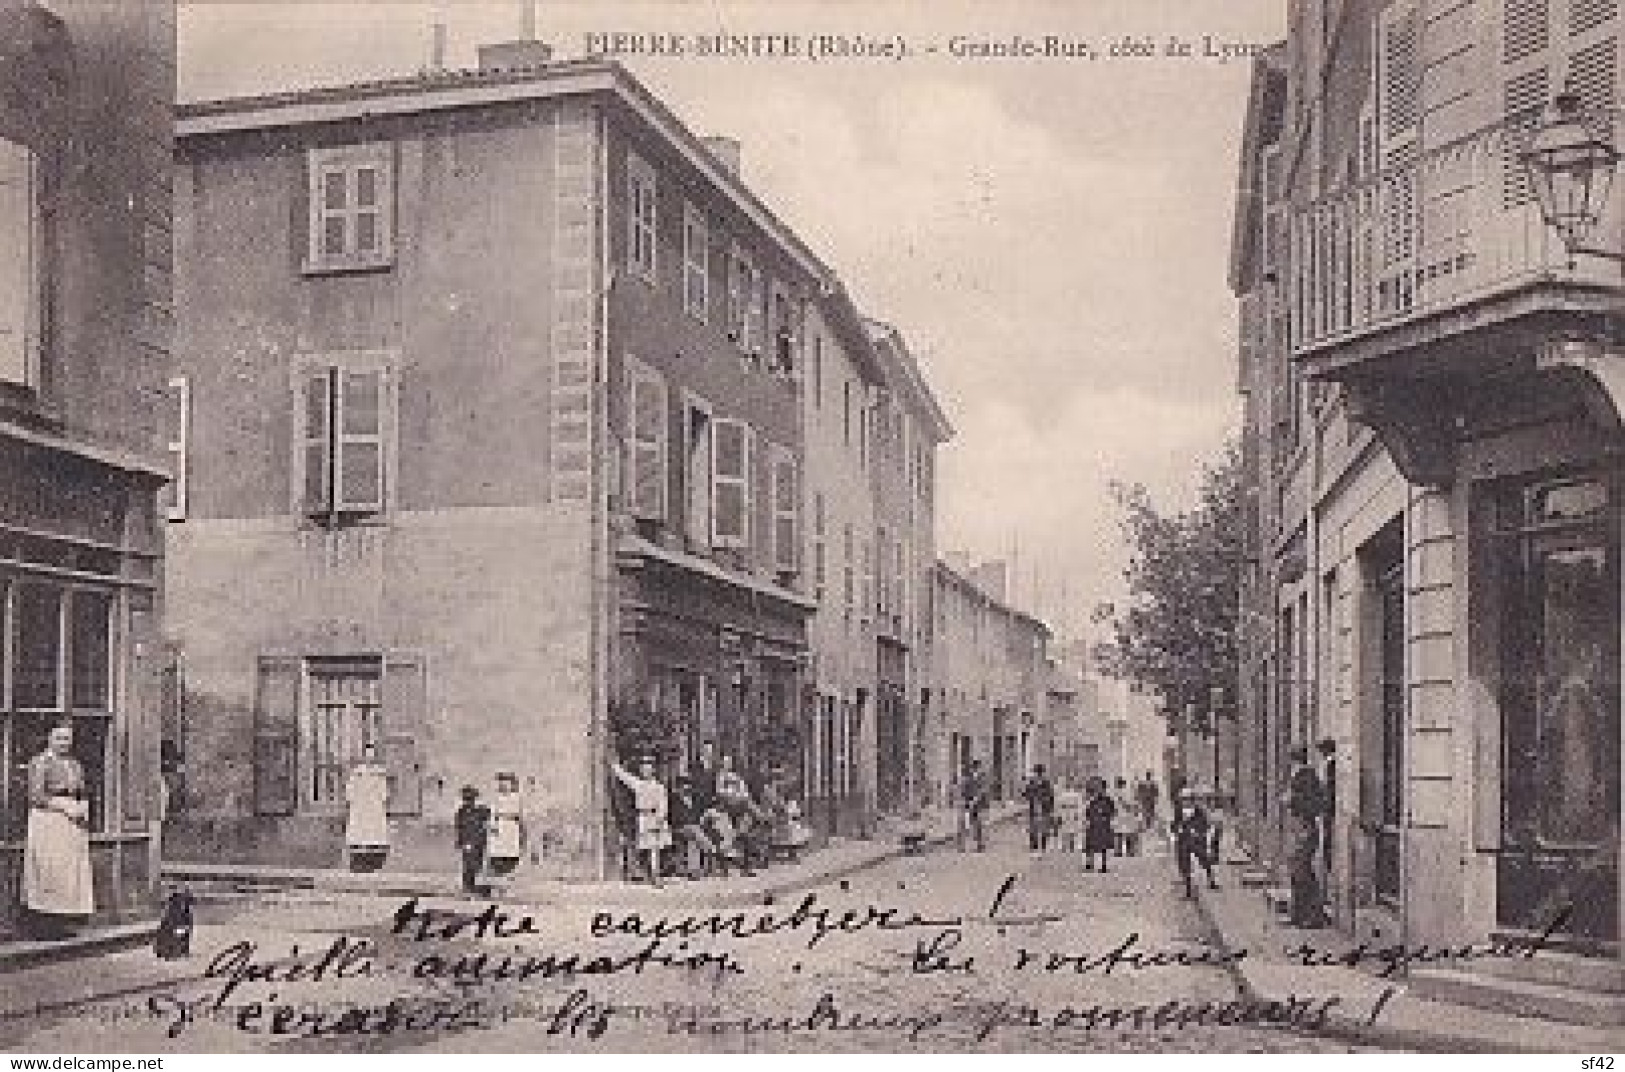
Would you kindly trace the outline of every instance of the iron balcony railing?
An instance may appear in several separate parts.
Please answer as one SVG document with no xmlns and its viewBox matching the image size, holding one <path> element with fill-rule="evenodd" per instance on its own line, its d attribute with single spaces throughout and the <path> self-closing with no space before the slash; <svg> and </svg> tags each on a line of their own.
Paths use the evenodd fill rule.
<svg viewBox="0 0 1625 1072">
<path fill-rule="evenodd" d="M 1545 281 L 1579 286 L 1619 286 L 1619 264 L 1583 253 L 1571 258 L 1558 235 L 1543 223 L 1520 153 L 1526 148 L 1536 117 L 1529 113 L 1427 149 L 1410 160 L 1290 212 L 1284 232 L 1266 237 L 1266 257 L 1280 257 L 1281 301 L 1286 304 L 1292 349 L 1297 354 L 1321 351 L 1381 329 L 1455 309 Z M 1625 191 L 1617 189 L 1592 237 L 1593 243 L 1614 248 L 1622 232 L 1620 202 Z"/>
</svg>

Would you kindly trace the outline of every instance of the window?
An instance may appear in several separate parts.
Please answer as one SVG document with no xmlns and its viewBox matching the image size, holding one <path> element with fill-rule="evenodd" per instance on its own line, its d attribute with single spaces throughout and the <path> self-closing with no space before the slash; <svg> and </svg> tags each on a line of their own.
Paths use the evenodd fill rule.
<svg viewBox="0 0 1625 1072">
<path fill-rule="evenodd" d="M 792 376 L 795 371 L 795 349 L 797 336 L 793 304 L 787 291 L 779 283 L 774 283 L 770 289 L 770 323 L 769 327 L 772 343 L 772 353 L 770 371 L 783 376 Z"/>
<path fill-rule="evenodd" d="M 781 573 L 795 573 L 799 568 L 799 488 L 797 458 L 790 450 L 775 446 L 772 455 L 773 536 L 773 556 L 774 568 Z"/>
<path fill-rule="evenodd" d="M 747 548 L 750 541 L 750 520 L 752 511 L 750 474 L 752 429 L 746 422 L 730 419 L 716 419 L 713 424 L 713 438 L 712 505 L 713 509 L 712 544 L 716 547 Z"/>
<path fill-rule="evenodd" d="M 44 749 L 49 729 L 66 715 L 73 715 L 74 735 L 73 754 L 83 767 L 90 796 L 92 830 L 104 830 L 107 813 L 107 748 L 112 696 L 114 596 L 110 590 L 49 578 L 16 578 L 0 575 L 0 754 L 9 755 L 8 772 L 0 780 L 0 838 L 22 839 L 27 817 L 27 761 Z M 41 541 L 40 551 L 72 551 L 66 547 Z"/>
<path fill-rule="evenodd" d="M 850 447 L 852 440 L 851 432 L 852 428 L 852 385 L 850 381 L 843 381 L 842 385 L 843 397 L 843 445 Z"/>
<path fill-rule="evenodd" d="M 647 163 L 635 156 L 629 156 L 627 165 L 628 217 L 627 265 L 630 273 L 651 283 L 655 282 L 656 274 L 657 227 L 657 189 L 654 171 Z"/>
<path fill-rule="evenodd" d="M 826 524 L 824 495 L 821 491 L 814 494 L 813 560 L 814 566 L 814 593 L 817 600 L 822 602 L 826 580 Z"/>
<path fill-rule="evenodd" d="M 685 393 L 685 469 L 684 474 L 686 530 L 691 549 L 710 548 L 712 537 L 712 461 L 713 455 L 712 410 L 708 402 L 698 396 Z"/>
<path fill-rule="evenodd" d="M 704 215 L 692 205 L 685 205 L 683 241 L 684 286 L 683 290 L 685 310 L 702 322 L 707 319 L 709 296 L 709 248 L 708 227 Z"/>
<path fill-rule="evenodd" d="M 349 355 L 342 363 L 306 362 L 298 371 L 296 422 L 296 460 L 298 511 L 329 525 L 384 513 L 388 491 L 387 464 L 391 450 L 394 396 L 387 367 L 378 363 L 375 355 Z"/>
<path fill-rule="evenodd" d="M 815 330 L 812 334 L 813 399 L 815 407 L 822 408 L 823 359 L 823 336 Z"/>
<path fill-rule="evenodd" d="M 860 605 L 861 618 L 868 620 L 873 610 L 875 599 L 875 547 L 873 538 L 866 538 L 863 542 L 863 576 L 862 599 Z"/>
<path fill-rule="evenodd" d="M 169 380 L 166 401 L 169 407 L 167 416 L 168 436 L 165 446 L 170 459 L 171 481 L 166 492 L 166 518 L 171 521 L 184 521 L 187 515 L 189 494 L 189 474 L 188 470 L 190 422 L 190 383 L 187 377 L 176 377 Z"/>
<path fill-rule="evenodd" d="M 667 515 L 667 469 L 668 411 L 666 382 L 658 371 L 631 357 L 627 358 L 627 455 L 630 467 L 627 483 L 627 502 L 630 512 L 637 518 L 648 520 L 664 520 Z"/>
<path fill-rule="evenodd" d="M 875 612 L 883 618 L 890 610 L 889 599 L 889 588 L 886 565 L 889 561 L 887 528 L 881 525 L 878 530 L 876 545 L 881 567 L 876 579 L 875 600 Z"/>
<path fill-rule="evenodd" d="M 314 659 L 310 661 L 310 698 L 301 732 L 306 774 L 301 791 L 302 802 L 316 807 L 341 805 L 345 799 L 346 782 L 352 765 L 381 758 L 381 662 L 375 659 L 342 660 Z"/>
<path fill-rule="evenodd" d="M 851 619 L 855 596 L 855 551 L 853 527 L 848 523 L 843 529 L 843 555 L 842 559 L 843 573 L 844 611 L 847 618 Z"/>
<path fill-rule="evenodd" d="M 393 257 L 393 188 L 390 146 L 377 144 L 311 150 L 308 160 L 310 220 L 306 270 L 325 271 L 374 268 L 390 264 Z"/>
<path fill-rule="evenodd" d="M 360 761 L 383 765 L 387 782 L 387 810 L 390 815 L 416 815 L 422 810 L 422 766 L 420 744 L 426 719 L 426 678 L 422 661 L 410 655 L 361 654 L 345 657 L 262 656 L 258 661 L 254 722 L 254 802 L 257 815 L 290 815 L 297 811 L 330 812 L 344 808 L 350 771 Z"/>
<path fill-rule="evenodd" d="M 759 354 L 762 348 L 763 290 L 763 276 L 748 254 L 741 247 L 734 245 L 730 259 L 728 332 L 730 336 L 746 354 Z"/>
<path fill-rule="evenodd" d="M 0 261 L 0 382 L 31 388 L 38 387 L 38 318 L 40 310 L 40 252 L 41 246 L 37 161 L 33 152 L 19 144 L 0 138 L 0 249 L 7 251 Z"/>
</svg>

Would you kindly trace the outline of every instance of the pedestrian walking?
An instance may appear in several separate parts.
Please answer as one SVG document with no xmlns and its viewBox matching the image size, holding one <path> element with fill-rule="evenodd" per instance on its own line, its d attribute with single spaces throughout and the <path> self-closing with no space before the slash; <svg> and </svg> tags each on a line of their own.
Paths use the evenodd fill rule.
<svg viewBox="0 0 1625 1072">
<path fill-rule="evenodd" d="M 984 852 L 986 847 L 984 815 L 988 801 L 988 788 L 981 761 L 973 758 L 961 779 L 959 789 L 960 812 L 957 836 L 959 851 L 966 851 L 967 836 L 974 840 L 976 852 Z"/>
<path fill-rule="evenodd" d="M 1093 871 L 1095 857 L 1099 856 L 1100 872 L 1109 872 L 1108 861 L 1113 849 L 1115 839 L 1113 825 L 1115 805 L 1102 778 L 1092 778 L 1088 784 L 1089 797 L 1085 805 L 1085 870 Z"/>
<path fill-rule="evenodd" d="M 1047 775 L 1044 765 L 1038 763 L 1021 791 L 1027 806 L 1027 821 L 1030 852 L 1037 853 L 1044 851 L 1048 846 L 1055 807 L 1054 787 Z"/>
<path fill-rule="evenodd" d="M 1140 812 L 1130 794 L 1126 780 L 1121 777 L 1116 779 L 1112 799 L 1114 808 L 1113 819 L 1113 831 L 1116 854 L 1120 857 L 1138 855 L 1141 829 Z"/>
<path fill-rule="evenodd" d="M 1143 830 L 1150 835 L 1158 830 L 1157 808 L 1159 791 L 1151 772 L 1146 771 L 1135 787 L 1136 802 L 1140 810 Z"/>
<path fill-rule="evenodd" d="M 1056 801 L 1057 827 L 1061 851 L 1065 853 L 1081 852 L 1083 843 L 1085 798 L 1074 782 L 1069 781 L 1057 792 Z"/>
<path fill-rule="evenodd" d="M 1210 890 L 1220 888 L 1213 873 L 1212 830 L 1209 816 L 1189 789 L 1182 789 L 1175 801 L 1171 824 L 1177 869 L 1182 880 L 1187 898 L 1194 898 L 1193 877 L 1194 864 L 1199 863 L 1205 872 Z"/>
<path fill-rule="evenodd" d="M 616 761 L 610 763 L 612 773 L 632 794 L 636 818 L 635 846 L 643 861 L 646 878 L 655 887 L 661 886 L 661 853 L 673 843 L 668 819 L 669 800 L 666 788 L 657 778 L 652 758 L 646 756 L 641 759 L 637 773 L 629 771 Z"/>
<path fill-rule="evenodd" d="M 478 790 L 471 784 L 460 789 L 461 803 L 454 816 L 456 844 L 461 860 L 463 893 L 472 894 L 479 892 L 479 879 L 486 860 L 491 813 L 487 806 L 479 802 Z"/>
<path fill-rule="evenodd" d="M 82 765 L 72 756 L 73 730 L 71 723 L 60 722 L 49 731 L 45 748 L 27 763 L 28 811 L 21 880 L 22 898 L 30 931 L 38 938 L 58 940 L 70 937 L 74 928 L 85 923 L 94 910 L 93 883 L 89 847 L 89 805 Z"/>
<path fill-rule="evenodd" d="M 1290 921 L 1293 926 L 1305 928 L 1322 928 L 1329 922 L 1324 909 L 1317 869 L 1320 846 L 1320 828 L 1325 806 L 1323 790 L 1319 776 L 1309 764 L 1307 747 L 1297 746 L 1289 753 L 1293 765 L 1283 802 L 1290 822 L 1291 907 Z"/>
</svg>

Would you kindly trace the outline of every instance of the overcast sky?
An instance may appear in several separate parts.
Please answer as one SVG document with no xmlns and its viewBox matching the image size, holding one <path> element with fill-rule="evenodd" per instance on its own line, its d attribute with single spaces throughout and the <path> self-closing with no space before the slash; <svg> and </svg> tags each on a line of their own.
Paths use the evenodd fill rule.
<svg viewBox="0 0 1625 1072">
<path fill-rule="evenodd" d="M 1197 469 L 1236 427 L 1234 303 L 1225 286 L 1237 147 L 1250 68 L 1244 60 L 1205 58 L 1205 43 L 1267 43 L 1282 36 L 1285 0 L 875 0 L 868 2 L 773 0 L 544 0 L 536 5 L 537 32 L 565 58 L 583 55 L 586 32 L 901 35 L 915 53 L 905 60 L 627 59 L 626 63 L 698 133 L 727 133 L 742 140 L 746 181 L 842 275 L 865 311 L 902 328 L 958 433 L 942 454 L 938 538 L 944 557 L 1019 557 L 1019 601 L 1063 629 L 1083 626 L 1093 603 L 1118 594 L 1124 557 L 1108 482 L 1143 481 L 1162 502 L 1186 502 Z M 518 36 L 520 3 L 182 1 L 180 24 L 181 97 L 186 100 L 407 73 L 426 65 L 435 7 L 446 13 L 452 66 L 473 66 L 476 45 Z M 1154 43 L 1154 57 L 1079 59 L 961 59 L 950 55 L 954 37 L 1007 43 L 1013 35 L 1088 40 L 1102 53 L 1125 34 Z M 1163 55 L 1171 35 L 1194 44 L 1188 59 Z"/>
</svg>

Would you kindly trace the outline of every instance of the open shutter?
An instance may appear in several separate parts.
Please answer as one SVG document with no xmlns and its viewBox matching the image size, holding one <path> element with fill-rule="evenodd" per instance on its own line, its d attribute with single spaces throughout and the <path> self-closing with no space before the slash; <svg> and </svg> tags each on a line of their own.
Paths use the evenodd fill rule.
<svg viewBox="0 0 1625 1072">
<path fill-rule="evenodd" d="M 795 572 L 799 566 L 799 535 L 798 514 L 799 494 L 796 460 L 793 454 L 781 448 L 774 451 L 773 471 L 774 563 L 776 569 L 783 572 Z"/>
<path fill-rule="evenodd" d="M 5 251 L 0 256 L 0 381 L 27 386 L 33 386 L 33 319 L 37 302 L 36 227 L 33 154 L 21 145 L 0 139 L 0 250 Z"/>
<path fill-rule="evenodd" d="M 166 395 L 166 446 L 172 478 L 164 493 L 166 518 L 171 521 L 182 521 L 186 519 L 189 502 L 189 481 L 190 383 L 187 377 L 176 377 L 169 380 Z"/>
<path fill-rule="evenodd" d="M 628 440 L 631 466 L 630 501 L 632 513 L 642 519 L 663 520 L 667 513 L 667 453 L 669 414 L 666 382 L 658 371 L 630 359 L 628 363 Z"/>
<path fill-rule="evenodd" d="M 301 508 L 308 515 L 327 514 L 333 507 L 332 487 L 332 371 L 326 367 L 304 373 L 299 389 L 301 497 Z"/>
<path fill-rule="evenodd" d="M 133 639 L 130 672 L 121 712 L 125 741 L 123 783 L 123 805 L 125 818 L 136 822 L 159 818 L 160 752 L 163 696 L 156 616 L 150 606 L 150 600 L 133 601 L 128 620 L 128 630 Z"/>
<path fill-rule="evenodd" d="M 391 656 L 386 661 L 384 670 L 382 728 L 382 759 L 386 768 L 388 789 L 387 810 L 390 815 L 419 815 L 422 810 L 423 786 L 421 743 L 425 734 L 427 697 L 425 665 L 416 658 Z"/>
<path fill-rule="evenodd" d="M 338 371 L 338 415 L 337 456 L 333 468 L 338 483 L 336 499 L 339 511 L 374 512 L 382 510 L 384 502 L 384 439 L 385 377 L 381 368 Z"/>
<path fill-rule="evenodd" d="M 712 477 L 713 493 L 713 545 L 719 547 L 743 547 L 747 545 L 749 500 L 748 485 L 748 425 L 741 421 L 728 419 L 716 419 L 713 425 Z"/>
<path fill-rule="evenodd" d="M 289 657 L 262 657 L 258 662 L 254 732 L 254 798 L 256 815 L 288 815 L 295 811 L 297 804 L 297 754 L 299 698 L 301 679 L 301 660 Z"/>
<path fill-rule="evenodd" d="M 391 170 L 387 167 L 369 164 L 356 166 L 350 173 L 353 215 L 353 249 L 358 260 L 369 261 L 388 257 L 391 252 L 391 234 L 390 211 L 392 196 L 390 185 Z"/>
</svg>

